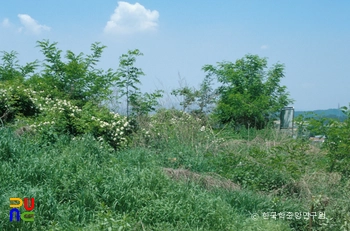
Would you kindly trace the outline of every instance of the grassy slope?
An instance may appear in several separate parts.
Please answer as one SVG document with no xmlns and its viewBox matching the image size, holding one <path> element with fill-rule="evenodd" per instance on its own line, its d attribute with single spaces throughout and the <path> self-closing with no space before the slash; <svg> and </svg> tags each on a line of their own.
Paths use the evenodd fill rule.
<svg viewBox="0 0 350 231">
<path fill-rule="evenodd" d="M 321 154 L 306 149 L 306 145 L 292 142 L 269 132 L 265 134 L 249 134 L 249 141 L 235 137 L 232 132 L 220 133 L 225 140 L 217 139 L 214 133 L 205 133 L 209 138 L 203 143 L 204 137 L 197 136 L 192 139 L 182 139 L 187 134 L 181 134 L 181 129 L 174 128 L 171 133 L 165 134 L 166 139 L 136 139 L 133 147 L 127 150 L 116 152 L 101 148 L 100 144 L 89 136 L 73 140 L 63 136 L 54 144 L 44 145 L 41 140 L 34 140 L 16 136 L 8 129 L 0 129 L 0 218 L 0 230 L 119 230 L 197 230 L 307 230 L 308 220 L 262 219 L 263 212 L 305 212 L 309 211 L 313 195 L 324 194 L 335 199 L 332 205 L 336 209 L 341 203 L 348 202 L 346 195 L 340 193 L 343 188 L 339 188 L 339 177 L 324 172 L 324 162 Z M 8 222 L 9 197 L 35 197 L 35 222 Z M 195 179 L 187 174 L 180 181 L 165 172 L 163 168 L 172 169 L 183 169 L 204 177 Z M 230 189 L 220 184 L 224 180 L 229 180 L 236 185 L 240 185 L 240 189 Z M 315 221 L 314 226 L 321 230 L 321 221 Z M 322 203 L 315 203 L 315 209 L 321 209 Z M 252 219 L 252 214 L 258 214 L 258 220 Z"/>
</svg>

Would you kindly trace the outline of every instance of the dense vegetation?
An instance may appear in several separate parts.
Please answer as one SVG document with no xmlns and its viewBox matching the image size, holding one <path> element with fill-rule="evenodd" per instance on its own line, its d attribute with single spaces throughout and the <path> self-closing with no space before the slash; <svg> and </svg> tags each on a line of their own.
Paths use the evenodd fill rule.
<svg viewBox="0 0 350 231">
<path fill-rule="evenodd" d="M 151 93 L 140 93 L 140 76 L 145 75 L 140 68 L 135 67 L 136 58 L 143 54 L 137 49 L 121 55 L 118 70 L 101 70 L 96 67 L 105 47 L 95 42 L 91 47 L 92 55 L 76 54 L 68 50 L 64 59 L 56 44 L 41 40 L 38 45 L 45 57 L 42 68 L 39 72 L 37 61 L 20 66 L 16 57 L 16 52 L 3 52 L 0 67 L 0 161 L 0 230 L 350 230 L 350 164 L 350 109 L 342 107 L 346 120 L 342 122 L 327 118 L 298 118 L 299 127 L 328 137 L 323 145 L 313 144 L 304 135 L 296 139 L 273 128 L 269 124 L 279 109 L 290 101 L 285 87 L 278 84 L 283 75 L 283 65 L 277 64 L 267 71 L 266 59 L 250 54 L 234 63 L 222 62 L 218 66 L 204 65 L 206 76 L 198 89 L 186 86 L 173 90 L 172 94 L 182 98 L 180 104 L 182 110 L 159 108 L 157 101 L 162 95 L 162 90 Z M 34 222 L 9 222 L 9 197 L 35 198 Z M 108 108 L 110 100 L 127 102 L 127 114 L 122 115 Z M 120 92 L 117 99 L 110 99 L 113 86 Z M 215 79 L 223 85 L 217 89 L 212 89 Z M 248 104 L 247 96 L 251 101 L 251 108 Z"/>
</svg>

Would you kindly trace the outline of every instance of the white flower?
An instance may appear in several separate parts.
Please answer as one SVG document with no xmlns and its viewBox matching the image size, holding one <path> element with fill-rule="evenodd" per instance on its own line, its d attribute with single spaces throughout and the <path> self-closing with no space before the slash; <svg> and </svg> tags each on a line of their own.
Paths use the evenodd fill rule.
<svg viewBox="0 0 350 231">
<path fill-rule="evenodd" d="M 200 131 L 203 131 L 201 132 L 205 131 L 205 126 L 202 126 L 200 129 Z"/>
</svg>

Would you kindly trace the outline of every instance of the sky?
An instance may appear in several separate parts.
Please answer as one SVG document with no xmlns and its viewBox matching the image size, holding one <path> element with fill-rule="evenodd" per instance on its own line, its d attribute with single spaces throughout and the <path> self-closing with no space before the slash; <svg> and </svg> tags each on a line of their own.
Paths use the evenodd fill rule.
<svg viewBox="0 0 350 231">
<path fill-rule="evenodd" d="M 47 39 L 58 44 L 58 48 L 64 51 L 70 50 L 76 53 L 90 54 L 91 43 L 100 42 L 107 47 L 98 66 L 104 69 L 112 68 L 117 70 L 120 56 L 130 50 L 138 49 L 145 55 L 137 58 L 136 66 L 141 68 L 146 75 L 141 78 L 142 90 L 148 92 L 158 89 L 164 89 L 167 95 L 173 89 L 183 86 L 198 87 L 206 74 L 201 70 L 204 65 L 225 61 L 234 62 L 248 54 L 252 54 L 267 58 L 269 67 L 276 63 L 283 63 L 285 67 L 285 76 L 282 81 L 295 101 L 292 105 L 297 111 L 335 108 L 339 106 L 349 106 L 350 100 L 350 29 L 350 1 L 346 0 L 312 0 L 274 1 L 249 0 L 245 1 L 231 0 L 216 1 L 212 0 L 179 0 L 175 1 L 153 0 L 125 1 L 103 0 L 38 0 L 34 1 L 22 0 L 0 1 L 0 51 L 16 51 L 21 64 L 44 58 L 35 42 Z"/>
</svg>

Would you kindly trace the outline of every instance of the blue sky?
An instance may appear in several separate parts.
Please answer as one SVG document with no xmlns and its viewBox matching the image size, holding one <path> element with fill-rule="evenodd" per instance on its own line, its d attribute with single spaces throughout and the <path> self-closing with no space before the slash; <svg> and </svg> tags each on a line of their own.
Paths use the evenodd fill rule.
<svg viewBox="0 0 350 231">
<path fill-rule="evenodd" d="M 279 62 L 285 64 L 285 77 L 282 82 L 288 89 L 295 102 L 293 106 L 298 110 L 309 110 L 335 108 L 339 105 L 348 107 L 350 100 L 350 64 L 350 1 L 345 0 L 329 1 L 304 0 L 284 1 L 257 0 L 241 1 L 187 0 L 168 1 L 154 0 L 135 1 L 89 0 L 61 0 L 57 1 L 47 0 L 12 0 L 1 2 L 0 13 L 0 51 L 18 51 L 21 64 L 38 59 L 43 61 L 43 57 L 36 45 L 37 40 L 48 39 L 53 42 L 58 42 L 58 47 L 64 51 L 68 50 L 89 54 L 91 43 L 98 41 L 107 46 L 100 62 L 100 67 L 117 69 L 120 55 L 131 49 L 140 49 L 145 55 L 137 60 L 137 65 L 147 74 L 141 79 L 144 91 L 151 91 L 155 89 L 163 89 L 169 92 L 173 89 L 179 87 L 179 75 L 186 80 L 187 85 L 197 87 L 205 75 L 201 69 L 203 65 L 224 61 L 234 61 L 248 54 L 256 54 L 262 57 L 267 57 L 269 65 Z"/>
</svg>

